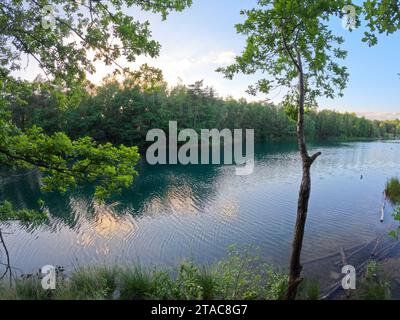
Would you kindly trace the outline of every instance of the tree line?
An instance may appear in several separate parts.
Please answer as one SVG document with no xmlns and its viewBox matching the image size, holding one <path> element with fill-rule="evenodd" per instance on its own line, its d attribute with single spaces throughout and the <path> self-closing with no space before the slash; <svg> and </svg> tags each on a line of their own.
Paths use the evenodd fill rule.
<svg viewBox="0 0 400 320">
<path fill-rule="evenodd" d="M 122 81 L 110 76 L 101 85 L 97 86 L 87 84 L 75 92 L 65 95 L 65 88 L 59 89 L 49 88 L 48 84 L 40 81 L 25 82 L 27 96 L 10 97 L 10 108 L 14 124 L 23 130 L 35 126 L 43 128 L 46 133 L 51 134 L 62 131 L 74 139 L 88 135 L 101 143 L 108 142 L 130 146 L 145 147 L 146 134 L 150 129 L 159 128 L 168 131 L 168 121 L 177 121 L 180 129 L 192 128 L 200 132 L 201 129 L 212 128 L 244 129 L 251 128 L 255 130 L 255 139 L 260 142 L 284 139 L 294 139 L 296 134 L 296 123 L 285 106 L 264 102 L 249 102 L 244 99 L 221 98 L 213 88 L 204 85 L 202 80 L 190 85 L 177 85 L 170 89 L 164 81 L 160 70 L 145 65 Z M 310 139 L 324 139 L 391 138 L 400 135 L 400 120 L 387 121 L 369 120 L 363 117 L 358 117 L 353 113 L 341 113 L 329 110 L 308 110 L 305 115 L 305 136 Z"/>
</svg>

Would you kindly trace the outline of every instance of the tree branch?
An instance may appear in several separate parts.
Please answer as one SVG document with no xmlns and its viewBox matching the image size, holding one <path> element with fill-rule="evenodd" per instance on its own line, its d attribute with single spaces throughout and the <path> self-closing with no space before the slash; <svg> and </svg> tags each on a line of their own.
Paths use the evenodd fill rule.
<svg viewBox="0 0 400 320">
<path fill-rule="evenodd" d="M 301 68 L 288 45 L 287 41 L 284 35 L 283 28 L 283 24 L 281 20 L 281 25 L 279 29 L 280 31 L 282 41 L 285 50 L 296 67 L 296 69 L 299 71 L 297 72 L 302 72 Z M 292 46 L 295 46 L 296 44 L 297 43 L 293 43 Z"/>
<path fill-rule="evenodd" d="M 10 288 L 12 284 L 12 273 L 10 257 L 8 249 L 6 245 L 2 234 L 2 230 L 0 228 L 0 242 L 2 245 L 6 255 L 6 267 L 5 271 L 1 277 L 0 278 L 1 279 L 3 279 L 6 275 L 8 272 L 9 274 Z"/>
<path fill-rule="evenodd" d="M 311 164 L 320 156 L 323 154 L 320 152 L 318 152 L 316 153 L 310 157 Z"/>
</svg>

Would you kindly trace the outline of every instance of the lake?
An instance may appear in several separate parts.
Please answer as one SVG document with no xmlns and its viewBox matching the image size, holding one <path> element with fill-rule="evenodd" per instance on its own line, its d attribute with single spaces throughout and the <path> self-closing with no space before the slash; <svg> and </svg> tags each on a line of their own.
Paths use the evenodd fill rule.
<svg viewBox="0 0 400 320">
<path fill-rule="evenodd" d="M 200 263 L 211 263 L 226 256 L 228 247 L 233 244 L 240 246 L 255 245 L 259 247 L 261 255 L 276 266 L 284 267 L 288 265 L 296 213 L 297 197 L 300 180 L 300 162 L 295 143 L 256 144 L 254 174 L 247 176 L 236 176 L 234 166 L 193 165 L 151 166 L 142 164 L 139 169 L 140 175 L 133 187 L 114 199 L 107 205 L 94 204 L 87 190 L 82 190 L 63 196 L 55 194 L 41 195 L 39 189 L 39 176 L 34 173 L 2 179 L 0 187 L 0 200 L 8 199 L 20 207 L 35 207 L 38 198 L 44 199 L 51 218 L 49 223 L 33 228 L 27 228 L 15 223 L 1 225 L 11 254 L 12 264 L 23 272 L 30 272 L 47 264 L 63 266 L 67 269 L 80 265 L 94 264 L 140 262 L 146 265 L 176 265 L 182 258 L 191 258 Z M 322 151 L 312 170 L 313 184 L 303 252 L 304 261 L 339 252 L 341 248 L 350 248 L 371 240 L 385 233 L 393 222 L 388 208 L 383 224 L 379 221 L 385 183 L 388 178 L 400 174 L 400 144 L 394 141 L 377 142 L 313 143 L 310 151 Z"/>
</svg>

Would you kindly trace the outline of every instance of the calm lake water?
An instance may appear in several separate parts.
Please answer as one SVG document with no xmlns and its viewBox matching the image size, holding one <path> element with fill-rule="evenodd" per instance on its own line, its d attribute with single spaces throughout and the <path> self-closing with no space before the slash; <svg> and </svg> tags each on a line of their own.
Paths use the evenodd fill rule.
<svg viewBox="0 0 400 320">
<path fill-rule="evenodd" d="M 286 266 L 288 262 L 295 219 L 297 195 L 300 181 L 300 163 L 295 144 L 285 143 L 256 145 L 255 172 L 248 176 L 236 176 L 234 166 L 140 166 L 140 177 L 132 188 L 113 200 L 111 205 L 100 206 L 95 204 L 84 190 L 66 196 L 54 195 L 40 195 L 38 175 L 32 174 L 4 179 L 0 186 L 0 200 L 9 199 L 21 207 L 35 207 L 37 198 L 43 198 L 52 217 L 48 224 L 28 229 L 17 224 L 1 225 L 12 257 L 12 264 L 27 273 L 46 264 L 61 265 L 68 269 L 78 265 L 137 262 L 148 265 L 175 265 L 183 258 L 192 258 L 199 262 L 212 262 L 226 256 L 227 249 L 232 243 L 239 246 L 253 244 L 260 247 L 262 255 L 270 262 L 278 266 Z M 349 248 L 375 238 L 385 232 L 393 221 L 388 211 L 383 224 L 379 222 L 385 182 L 389 177 L 400 174 L 400 144 L 393 142 L 353 142 L 345 143 L 314 144 L 311 151 L 322 151 L 323 155 L 317 161 L 313 169 L 313 186 L 302 259 L 308 260 L 338 252 L 342 248 Z"/>
</svg>

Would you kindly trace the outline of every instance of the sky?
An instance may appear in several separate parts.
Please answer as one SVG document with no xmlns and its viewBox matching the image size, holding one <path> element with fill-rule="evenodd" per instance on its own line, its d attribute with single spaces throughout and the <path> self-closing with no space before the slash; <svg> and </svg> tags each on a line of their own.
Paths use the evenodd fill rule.
<svg viewBox="0 0 400 320">
<path fill-rule="evenodd" d="M 257 80 L 256 76 L 237 75 L 233 80 L 224 79 L 222 74 L 215 72 L 216 68 L 232 63 L 235 56 L 241 53 L 245 44 L 245 38 L 235 32 L 235 24 L 244 20 L 240 13 L 241 9 L 252 8 L 257 4 L 257 0 L 194 0 L 192 7 L 180 13 L 171 13 L 166 21 L 162 21 L 160 15 L 146 14 L 133 8 L 127 9 L 127 13 L 142 21 L 150 20 L 153 37 L 162 45 L 160 56 L 154 59 L 143 57 L 139 57 L 136 62 L 128 66 L 135 68 L 145 63 L 163 70 L 164 77 L 171 86 L 178 83 L 190 84 L 203 79 L 205 84 L 214 87 L 221 97 L 232 96 L 236 98 L 244 97 L 250 100 L 263 100 L 267 98 L 278 103 L 282 94 L 278 90 L 267 96 L 261 94 L 255 97 L 248 96 L 245 92 L 248 86 Z M 348 50 L 348 56 L 344 63 L 348 68 L 350 75 L 349 81 L 343 97 L 332 100 L 323 98 L 319 100 L 320 108 L 327 108 L 343 112 L 347 111 L 365 115 L 366 117 L 387 119 L 400 117 L 400 61 L 399 57 L 400 49 L 400 40 L 399 33 L 387 37 L 383 35 L 379 37 L 379 41 L 377 46 L 370 48 L 361 41 L 363 30 L 357 30 L 350 32 L 342 28 L 341 21 L 338 17 L 329 23 L 335 33 L 344 37 L 345 41 L 343 48 Z M 100 63 L 96 63 L 97 73 L 88 77 L 95 83 L 99 83 L 103 77 L 114 69 L 105 67 Z M 20 71 L 20 76 L 27 78 L 32 77 L 35 72 L 35 66 L 30 66 L 24 70 Z"/>
</svg>

